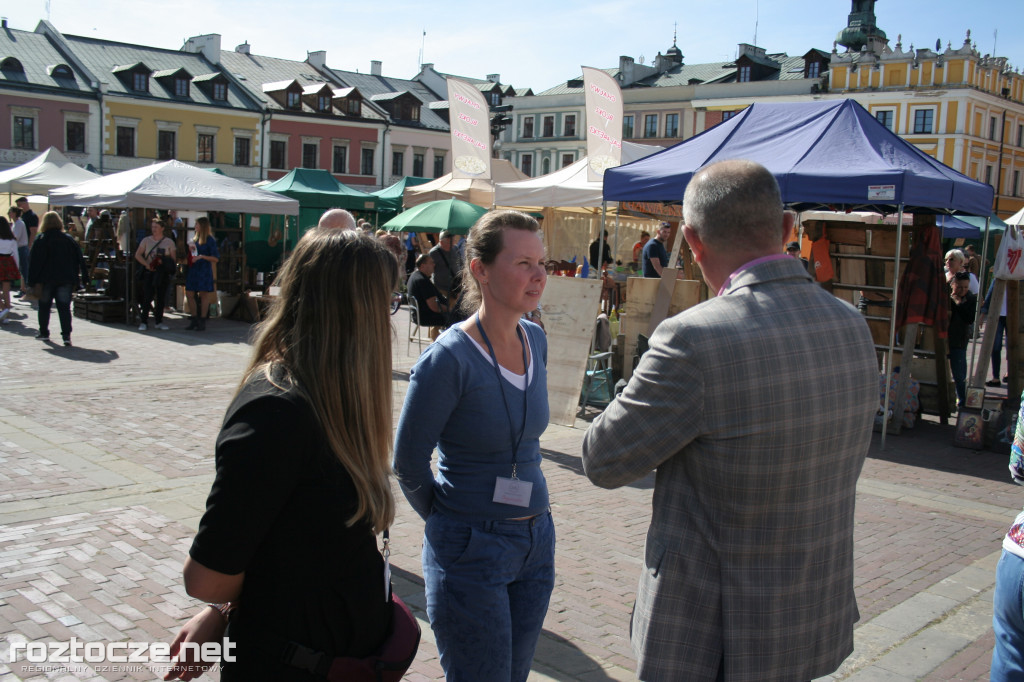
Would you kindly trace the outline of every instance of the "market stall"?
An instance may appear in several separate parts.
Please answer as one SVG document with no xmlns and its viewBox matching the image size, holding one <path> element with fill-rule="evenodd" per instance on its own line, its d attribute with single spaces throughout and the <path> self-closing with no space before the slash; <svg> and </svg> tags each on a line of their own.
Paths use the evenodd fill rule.
<svg viewBox="0 0 1024 682">
<path fill-rule="evenodd" d="M 50 204 L 65 206 L 86 206 L 165 210 L 170 209 L 243 214 L 241 223 L 245 224 L 245 215 L 298 215 L 299 204 L 296 200 L 253 187 L 245 182 L 172 160 L 94 179 L 49 191 Z M 218 241 L 230 245 L 230 249 L 222 248 L 216 271 L 217 288 L 238 294 L 250 285 L 244 248 L 246 237 L 244 229 L 227 227 L 220 221 L 220 229 L 214 231 Z M 125 264 L 126 290 L 131 291 L 135 261 L 129 255 Z M 132 322 L 130 308 L 134 295 L 123 300 L 125 322 Z M 184 260 L 185 248 L 184 235 L 179 235 L 179 261 Z M 132 254 L 137 243 L 134 235 L 127 254 Z M 146 224 L 144 218 L 135 218 L 135 227 Z"/>
<path fill-rule="evenodd" d="M 698 169 L 721 159 L 750 159 L 767 167 L 778 179 L 784 203 L 797 210 L 821 208 L 877 211 L 884 213 L 910 213 L 990 215 L 994 192 L 991 186 L 967 177 L 933 159 L 880 124 L 867 110 L 851 99 L 788 104 L 755 103 L 732 118 L 676 146 L 627 165 L 609 169 L 605 174 L 604 198 L 610 201 L 682 201 L 686 185 Z M 896 329 L 890 324 L 886 372 L 891 375 Z M 895 231 L 894 260 L 902 250 L 903 224 L 899 219 Z M 898 301 L 898 277 L 892 278 L 891 301 Z"/>
<path fill-rule="evenodd" d="M 424 202 L 455 198 L 487 208 L 494 206 L 494 188 L 497 183 L 527 179 L 526 175 L 513 166 L 509 161 L 501 159 L 491 159 L 491 179 L 456 179 L 449 173 L 429 182 L 413 187 L 406 187 L 403 194 L 403 206 L 408 208 Z"/>
</svg>

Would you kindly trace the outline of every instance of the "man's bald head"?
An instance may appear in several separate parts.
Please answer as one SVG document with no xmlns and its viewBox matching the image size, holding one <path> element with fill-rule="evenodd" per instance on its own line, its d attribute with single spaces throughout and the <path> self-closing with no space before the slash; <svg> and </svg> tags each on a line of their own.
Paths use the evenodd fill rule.
<svg viewBox="0 0 1024 682">
<path fill-rule="evenodd" d="M 356 230 L 356 221 L 351 213 L 342 209 L 330 209 L 323 214 L 318 223 L 318 227 L 322 228 L 348 230 Z"/>
<path fill-rule="evenodd" d="M 730 250 L 778 252 L 784 236 L 783 209 L 779 187 L 772 173 L 758 163 L 744 160 L 730 160 L 712 164 L 701 169 L 692 178 L 685 191 L 683 208 L 685 223 L 695 230 L 703 242 L 713 249 Z"/>
</svg>

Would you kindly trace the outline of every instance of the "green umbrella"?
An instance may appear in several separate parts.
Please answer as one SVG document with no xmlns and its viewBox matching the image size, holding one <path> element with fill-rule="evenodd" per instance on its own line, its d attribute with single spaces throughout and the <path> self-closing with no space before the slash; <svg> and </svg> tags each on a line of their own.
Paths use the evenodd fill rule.
<svg viewBox="0 0 1024 682">
<path fill-rule="evenodd" d="M 489 210 L 457 199 L 449 199 L 429 202 L 418 205 L 403 212 L 383 225 L 383 229 L 394 232 L 438 232 L 445 230 L 461 235 L 467 235 L 472 225 Z"/>
</svg>

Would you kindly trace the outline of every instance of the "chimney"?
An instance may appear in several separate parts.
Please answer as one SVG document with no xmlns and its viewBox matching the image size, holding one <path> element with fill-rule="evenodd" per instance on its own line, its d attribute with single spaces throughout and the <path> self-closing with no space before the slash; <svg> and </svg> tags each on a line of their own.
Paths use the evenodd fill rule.
<svg viewBox="0 0 1024 682">
<path fill-rule="evenodd" d="M 4 17 L 0 18 L 0 27 L 1 27 L 5 29 L 8 27 L 8 23 L 7 17 Z"/>
<path fill-rule="evenodd" d="M 321 51 L 307 52 L 307 63 L 316 69 L 321 70 L 326 68 L 326 50 L 319 50 Z"/>
<path fill-rule="evenodd" d="M 622 85 L 631 85 L 635 80 L 634 68 L 635 62 L 633 58 L 628 56 L 620 56 L 619 67 L 621 73 L 622 79 L 621 81 Z"/>
<path fill-rule="evenodd" d="M 235 51 L 237 53 L 246 54 L 250 54 L 250 45 L 247 41 L 242 44 L 236 46 Z"/>
<path fill-rule="evenodd" d="M 500 83 L 500 74 L 489 74 L 486 76 L 486 80 L 495 83 Z"/>
<path fill-rule="evenodd" d="M 382 76 L 382 62 L 378 60 L 371 60 L 370 65 L 370 74 L 374 76 Z"/>
<path fill-rule="evenodd" d="M 210 62 L 216 64 L 220 64 L 221 38 L 220 34 L 208 34 L 189 38 L 182 48 L 182 51 L 201 54 Z"/>
</svg>

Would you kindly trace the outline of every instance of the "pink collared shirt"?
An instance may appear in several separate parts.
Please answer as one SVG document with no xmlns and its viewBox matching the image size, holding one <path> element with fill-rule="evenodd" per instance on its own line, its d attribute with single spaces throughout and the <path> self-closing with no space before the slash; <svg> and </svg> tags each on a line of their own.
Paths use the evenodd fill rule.
<svg viewBox="0 0 1024 682">
<path fill-rule="evenodd" d="M 726 290 L 734 279 L 742 272 L 747 269 L 763 263 L 792 257 L 785 253 L 781 254 L 776 254 L 760 257 L 744 264 L 730 274 L 718 291 L 716 295 L 721 296 Z"/>
</svg>

